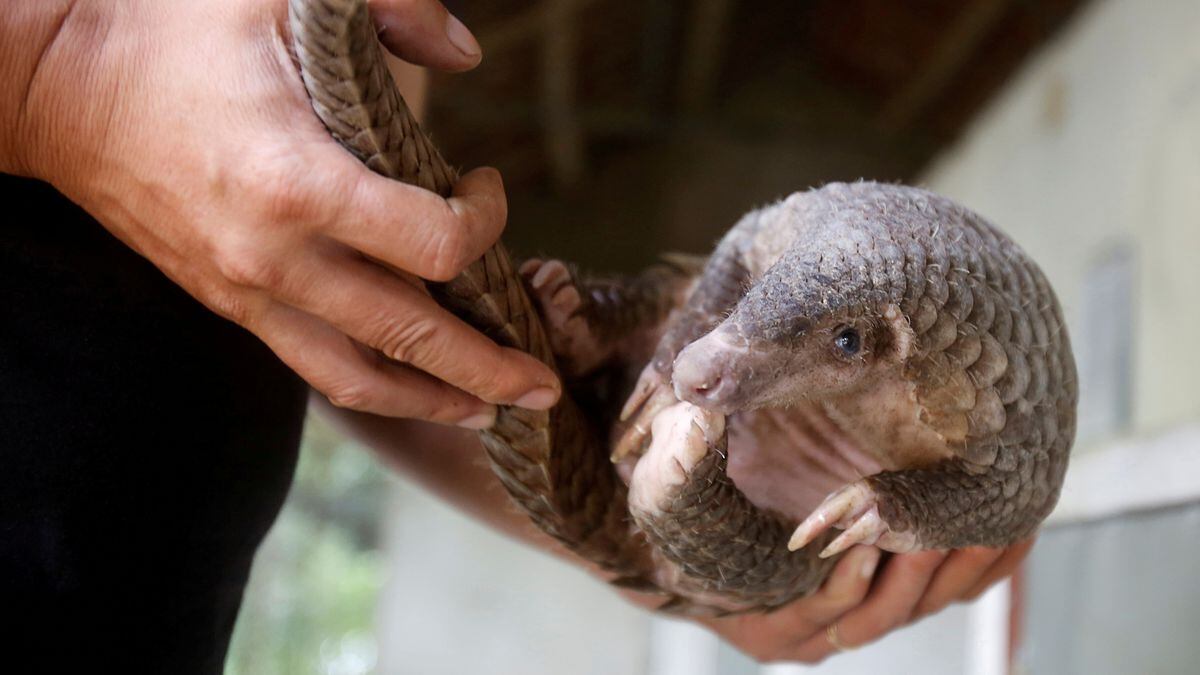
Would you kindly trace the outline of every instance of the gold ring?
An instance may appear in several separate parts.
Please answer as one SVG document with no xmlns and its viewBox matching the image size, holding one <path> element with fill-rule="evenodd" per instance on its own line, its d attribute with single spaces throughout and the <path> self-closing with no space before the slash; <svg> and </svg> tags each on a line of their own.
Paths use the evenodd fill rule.
<svg viewBox="0 0 1200 675">
<path fill-rule="evenodd" d="M 825 631 L 828 642 L 836 649 L 843 652 L 852 650 L 854 648 L 844 644 L 841 639 L 839 633 L 838 623 L 834 622 L 828 626 Z"/>
</svg>

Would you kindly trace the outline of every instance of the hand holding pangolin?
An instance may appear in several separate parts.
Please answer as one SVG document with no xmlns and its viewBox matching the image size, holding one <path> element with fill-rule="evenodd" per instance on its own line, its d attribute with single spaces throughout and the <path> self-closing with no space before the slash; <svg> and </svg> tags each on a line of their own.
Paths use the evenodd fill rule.
<svg viewBox="0 0 1200 675">
<path fill-rule="evenodd" d="M 504 485 L 537 524 L 580 555 L 622 576 L 620 583 L 668 595 L 670 609 L 732 611 L 775 608 L 820 586 L 836 554 L 855 544 L 874 544 L 892 551 L 1006 545 L 1028 536 L 1055 505 L 1074 432 L 1077 389 L 1073 359 L 1058 303 L 1043 274 L 1012 241 L 974 213 L 930 192 L 891 184 L 830 184 L 752 212 L 737 223 L 703 265 L 680 259 L 628 279 L 583 280 L 559 262 L 528 261 L 517 274 L 499 245 L 452 282 L 432 289 L 438 300 L 496 339 L 559 364 L 572 397 L 549 413 L 506 408 L 482 440 Z M 342 143 L 376 171 L 446 193 L 455 177 L 424 137 L 393 89 L 362 0 L 291 0 L 293 36 L 305 81 L 319 116 Z M 619 472 L 607 464 L 609 437 Z M 795 442 L 798 437 L 820 437 L 819 444 Z"/>
</svg>

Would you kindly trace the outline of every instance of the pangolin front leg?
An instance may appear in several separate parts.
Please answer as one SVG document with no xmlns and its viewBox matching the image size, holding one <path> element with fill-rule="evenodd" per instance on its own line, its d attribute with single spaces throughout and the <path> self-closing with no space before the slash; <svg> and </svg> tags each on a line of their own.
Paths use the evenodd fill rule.
<svg viewBox="0 0 1200 675">
<path fill-rule="evenodd" d="M 674 392 L 671 377 L 674 361 L 682 349 L 714 328 L 744 294 L 751 276 L 749 268 L 749 249 L 762 225 L 757 211 L 743 217 L 722 239 L 705 264 L 694 289 L 658 344 L 653 356 L 640 374 L 636 384 L 620 415 L 621 428 L 613 449 L 613 460 L 617 461 L 631 454 L 638 454 L 649 441 L 651 424 L 658 414 L 678 400 Z"/>
<path fill-rule="evenodd" d="M 677 403 L 657 415 L 653 423 L 653 440 L 634 470 L 630 483 L 629 506 L 635 521 L 663 559 L 657 583 L 726 610 L 777 607 L 818 588 L 835 560 L 818 558 L 817 553 L 830 537 L 822 537 L 805 551 L 792 553 L 786 548 L 793 521 L 754 505 L 727 476 L 725 417 L 687 403 Z"/>
<path fill-rule="evenodd" d="M 1018 447 L 1007 448 L 994 465 L 983 466 L 960 459 L 947 460 L 928 468 L 883 472 L 844 487 L 825 500 L 795 531 L 788 545 L 794 550 L 805 546 L 830 529 L 843 529 L 842 533 L 821 551 L 823 556 L 833 555 L 857 544 L 874 544 L 889 551 L 904 552 L 921 549 L 946 549 L 973 546 L 1005 547 L 1032 534 L 1054 505 L 1065 466 L 1065 450 Z"/>
</svg>

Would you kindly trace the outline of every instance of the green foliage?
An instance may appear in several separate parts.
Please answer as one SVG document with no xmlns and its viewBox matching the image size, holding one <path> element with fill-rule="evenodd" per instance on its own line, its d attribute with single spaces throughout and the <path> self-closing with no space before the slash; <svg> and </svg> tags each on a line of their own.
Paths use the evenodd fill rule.
<svg viewBox="0 0 1200 675">
<path fill-rule="evenodd" d="M 258 552 L 226 664 L 226 675 L 291 675 L 295 674 L 352 675 L 371 672 L 375 663 L 374 606 L 383 581 L 385 566 L 376 541 L 385 483 L 382 471 L 368 453 L 347 443 L 318 421 L 310 418 L 294 483 L 283 512 Z"/>
</svg>

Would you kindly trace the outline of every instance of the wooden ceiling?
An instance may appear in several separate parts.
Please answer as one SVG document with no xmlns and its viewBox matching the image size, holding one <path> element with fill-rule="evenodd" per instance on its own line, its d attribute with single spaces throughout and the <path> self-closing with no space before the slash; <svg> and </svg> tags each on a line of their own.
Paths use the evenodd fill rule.
<svg viewBox="0 0 1200 675">
<path fill-rule="evenodd" d="M 954 139 L 1009 76 L 1083 4 L 1081 0 L 663 0 L 498 0 L 446 4 L 473 29 L 485 51 L 484 63 L 470 74 L 435 77 L 428 124 L 448 158 L 464 166 L 487 164 L 501 167 L 514 205 L 528 207 L 528 219 L 603 209 L 603 202 L 621 200 L 638 207 L 637 185 L 668 183 L 673 173 L 687 168 L 697 189 L 721 178 L 721 166 L 752 166 L 755 158 L 787 168 L 787 180 L 742 184 L 713 218 L 726 218 L 775 193 L 833 179 L 868 178 L 911 180 L 938 149 Z M 651 225 L 660 229 L 688 213 L 641 208 Z M 695 164 L 716 163 L 698 175 Z"/>
</svg>

